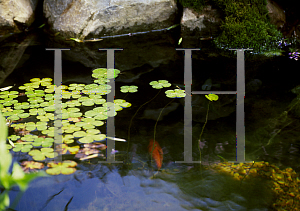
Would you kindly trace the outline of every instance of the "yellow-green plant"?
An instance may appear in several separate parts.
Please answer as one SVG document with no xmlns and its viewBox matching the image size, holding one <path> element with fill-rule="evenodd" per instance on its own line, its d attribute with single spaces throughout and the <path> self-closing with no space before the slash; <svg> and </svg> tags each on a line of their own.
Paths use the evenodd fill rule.
<svg viewBox="0 0 300 211">
<path fill-rule="evenodd" d="M 30 181 L 37 177 L 42 176 L 46 176 L 45 172 L 39 171 L 41 172 L 35 173 L 25 174 L 22 169 L 17 163 L 12 163 L 12 156 L 7 150 L 6 141 L 8 130 L 5 119 L 0 111 L 0 188 L 2 191 L 0 197 L 0 210 L 4 210 L 5 208 L 9 207 L 10 203 L 9 195 L 8 194 L 13 186 L 18 185 L 21 190 L 13 203 L 12 208 L 16 205 L 18 201 L 27 188 Z M 9 172 L 10 166 L 13 164 L 12 173 Z"/>
</svg>

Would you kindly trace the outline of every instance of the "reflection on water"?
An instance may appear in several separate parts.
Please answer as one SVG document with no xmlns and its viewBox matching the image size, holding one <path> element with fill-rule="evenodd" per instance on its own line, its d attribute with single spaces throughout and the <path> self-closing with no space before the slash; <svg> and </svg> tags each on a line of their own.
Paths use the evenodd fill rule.
<svg viewBox="0 0 300 211">
<path fill-rule="evenodd" d="M 149 179 L 154 172 L 148 169 L 136 170 L 129 171 L 128 175 L 121 177 L 117 169 L 102 166 L 98 163 L 91 172 L 83 169 L 91 167 L 86 166 L 79 166 L 79 170 L 72 175 L 66 176 L 55 176 L 48 178 L 38 178 L 29 188 L 16 209 L 24 211 L 47 210 L 69 210 L 74 210 L 78 211 L 89 210 L 121 210 L 193 210 L 268 210 L 273 198 L 268 182 L 260 178 L 248 180 L 241 183 L 228 176 L 219 174 L 212 170 L 203 170 L 201 175 L 199 169 L 189 169 L 184 166 L 178 166 L 176 170 L 174 165 L 164 171 L 157 174 L 154 179 Z"/>
</svg>

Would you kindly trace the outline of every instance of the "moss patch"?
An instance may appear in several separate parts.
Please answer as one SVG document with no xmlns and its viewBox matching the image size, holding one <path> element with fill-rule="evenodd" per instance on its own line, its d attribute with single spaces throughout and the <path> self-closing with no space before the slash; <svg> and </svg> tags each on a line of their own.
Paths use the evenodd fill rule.
<svg viewBox="0 0 300 211">
<path fill-rule="evenodd" d="M 221 27 L 222 33 L 214 41 L 217 47 L 225 49 L 232 48 L 252 48 L 256 52 L 260 52 L 274 50 L 278 47 L 277 42 L 282 38 L 282 34 L 278 31 L 274 25 L 270 24 L 265 0 L 213 0 L 214 4 L 220 8 L 224 11 L 225 19 L 222 23 Z"/>
</svg>

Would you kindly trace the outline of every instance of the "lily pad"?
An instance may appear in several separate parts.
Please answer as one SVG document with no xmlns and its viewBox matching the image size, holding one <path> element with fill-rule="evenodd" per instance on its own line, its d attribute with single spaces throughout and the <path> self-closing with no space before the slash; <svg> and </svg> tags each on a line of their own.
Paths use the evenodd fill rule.
<svg viewBox="0 0 300 211">
<path fill-rule="evenodd" d="M 166 80 L 161 80 L 157 81 L 153 81 L 149 83 L 153 88 L 157 89 L 161 89 L 165 87 L 169 87 L 172 85 Z"/>
<path fill-rule="evenodd" d="M 74 133 L 76 131 L 82 130 L 80 129 L 82 128 L 77 125 L 71 124 L 70 124 L 66 126 L 64 126 L 62 127 L 62 131 L 66 133 Z"/>
<path fill-rule="evenodd" d="M 11 135 L 7 137 L 9 139 L 13 141 L 16 141 L 21 138 L 20 136 L 16 135 Z"/>
<path fill-rule="evenodd" d="M 25 152 L 29 152 L 33 146 L 32 147 L 32 142 L 22 142 L 18 143 L 14 143 L 15 146 L 12 150 L 15 152 L 20 152 L 18 151 Z"/>
<path fill-rule="evenodd" d="M 128 92 L 133 93 L 139 91 L 137 89 L 139 88 L 136 86 L 130 85 L 132 86 L 121 86 L 121 90 L 119 90 L 123 93 L 127 93 Z"/>
<path fill-rule="evenodd" d="M 72 168 L 78 164 L 74 161 L 67 160 L 62 162 L 50 162 L 46 165 L 51 168 L 46 170 L 47 173 L 51 175 L 56 175 L 61 174 L 68 175 L 74 173 L 76 170 L 76 168 Z"/>
<path fill-rule="evenodd" d="M 100 141 L 105 139 L 106 137 L 107 136 L 103 134 L 99 134 L 100 132 L 99 130 L 95 129 L 89 129 L 85 132 L 86 131 L 80 131 L 73 133 L 74 137 L 84 137 L 79 139 L 79 142 L 84 143 L 91 143 L 96 140 L 96 141 Z"/>
<path fill-rule="evenodd" d="M 62 137 L 63 142 L 67 144 L 75 142 L 74 141 L 74 136 L 69 134 L 65 135 Z"/>
<path fill-rule="evenodd" d="M 11 98 L 9 99 L 17 98 L 18 97 L 18 93 L 20 92 L 14 91 L 4 91 L 0 92 L 0 98 Z"/>
<path fill-rule="evenodd" d="M 36 169 L 40 169 L 44 168 L 44 164 L 42 163 L 37 162 L 33 161 L 24 161 L 21 163 L 23 171 L 27 173 L 33 170 L 34 172 Z"/>
<path fill-rule="evenodd" d="M 20 129 L 24 129 L 25 128 L 25 124 L 24 123 L 21 123 L 17 124 L 12 124 L 11 127 L 12 127 L 16 130 Z"/>
<path fill-rule="evenodd" d="M 71 100 L 67 102 L 66 101 L 67 107 L 72 107 L 81 106 L 81 103 L 77 100 Z"/>
<path fill-rule="evenodd" d="M 37 116 L 36 118 L 40 120 L 40 121 L 47 122 L 50 120 L 54 120 L 54 114 L 52 113 L 45 113 L 47 114 L 40 116 L 42 115 Z"/>
<path fill-rule="evenodd" d="M 47 123 L 45 122 L 38 122 L 36 123 L 32 122 L 28 122 L 26 123 L 25 124 L 26 130 L 33 131 L 37 129 L 38 130 L 46 130 L 47 128 Z"/>
<path fill-rule="evenodd" d="M 78 90 L 79 91 L 84 89 L 85 85 L 86 84 L 77 84 L 73 83 L 75 84 L 70 84 L 68 88 L 70 90 Z"/>
<path fill-rule="evenodd" d="M 94 118 L 84 118 L 80 121 L 82 122 L 79 122 L 75 123 L 76 126 L 81 127 L 85 129 L 92 129 L 96 127 L 94 126 L 101 126 L 105 123 L 104 122 L 95 120 Z"/>
<path fill-rule="evenodd" d="M 30 107 L 28 102 L 23 102 L 21 103 L 15 103 L 14 105 L 14 109 L 28 109 Z"/>
<path fill-rule="evenodd" d="M 41 148 L 41 150 L 35 149 L 30 151 L 28 154 L 32 156 L 34 160 L 36 160 L 41 161 L 46 159 L 46 157 L 51 158 L 53 158 L 57 156 L 57 154 L 58 153 L 54 152 L 53 148 Z"/>
<path fill-rule="evenodd" d="M 73 146 L 71 147 L 66 144 L 60 144 L 62 145 L 58 145 L 57 148 L 59 149 L 61 146 L 61 153 L 64 154 L 65 154 L 69 151 L 70 154 L 76 154 L 79 150 L 80 146 L 76 145 L 78 146 Z"/>
<path fill-rule="evenodd" d="M 219 99 L 218 95 L 212 94 L 208 94 L 210 95 L 205 95 L 205 97 L 211 101 L 217 101 Z"/>
<path fill-rule="evenodd" d="M 186 93 L 185 95 L 185 90 L 177 89 L 173 90 L 168 90 L 165 92 L 167 97 L 172 98 L 180 98 L 185 97 Z"/>
<path fill-rule="evenodd" d="M 50 147 L 53 145 L 54 139 L 52 138 L 48 138 L 38 137 L 40 138 L 35 139 L 33 143 L 31 144 L 34 146 Z"/>
<path fill-rule="evenodd" d="M 43 129 L 42 134 L 47 135 L 51 137 L 54 137 L 54 127 L 51 127 L 46 130 L 44 130 Z"/>
<path fill-rule="evenodd" d="M 82 115 L 82 113 L 78 111 L 80 111 L 80 109 L 78 108 L 68 108 L 66 109 L 62 109 L 62 119 L 67 119 L 71 117 L 72 118 L 81 117 Z"/>
</svg>

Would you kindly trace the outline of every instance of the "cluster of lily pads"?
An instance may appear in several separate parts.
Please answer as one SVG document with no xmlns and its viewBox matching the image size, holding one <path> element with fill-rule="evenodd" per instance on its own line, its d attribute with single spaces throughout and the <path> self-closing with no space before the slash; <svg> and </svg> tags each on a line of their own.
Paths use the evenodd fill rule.
<svg viewBox="0 0 300 211">
<path fill-rule="evenodd" d="M 8 148 L 15 152 L 29 153 L 34 161 L 27 161 L 22 163 L 24 170 L 40 169 L 45 167 L 42 163 L 38 163 L 46 160 L 55 158 L 58 154 L 53 148 L 54 142 L 54 119 L 55 103 L 54 99 L 56 86 L 52 84 L 52 78 L 32 78 L 30 82 L 18 87 L 19 91 L 14 90 L 10 91 L 5 88 L 0 90 L 0 110 L 6 118 L 7 124 L 16 132 L 8 137 Z M 62 104 L 62 142 L 64 143 L 59 145 L 61 154 L 76 154 L 75 158 L 82 160 L 100 156 L 105 157 L 101 151 L 107 149 L 102 144 L 100 148 L 94 146 L 90 149 L 91 145 L 86 144 L 97 144 L 97 141 L 103 141 L 107 138 L 105 133 L 101 133 L 99 127 L 105 124 L 105 120 L 109 117 L 114 117 L 120 111 L 131 106 L 131 104 L 122 99 L 117 99 L 113 102 L 107 102 L 103 96 L 111 92 L 111 88 L 107 83 L 112 79 L 116 78 L 121 71 L 114 69 L 99 68 L 94 70 L 92 76 L 94 79 L 94 84 L 77 84 L 61 85 L 62 95 L 61 94 Z M 45 171 L 50 174 L 56 174 L 59 172 L 65 174 L 73 173 L 76 165 L 75 161 L 61 163 L 48 163 L 48 167 L 53 169 Z M 172 98 L 180 98 L 185 96 L 184 90 L 177 89 L 165 91 L 166 96 Z M 150 81 L 151 86 L 156 89 L 160 89 L 172 86 L 167 80 Z M 122 86 L 120 91 L 123 93 L 133 93 L 139 91 L 137 86 L 132 85 L 130 86 Z M 52 170 L 57 166 L 71 169 L 64 171 Z M 86 111 L 86 107 L 91 109 Z M 77 144 L 83 144 L 84 147 L 81 146 Z"/>
</svg>

